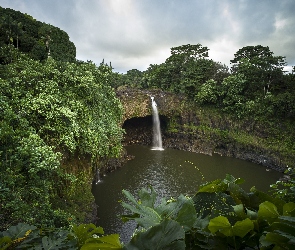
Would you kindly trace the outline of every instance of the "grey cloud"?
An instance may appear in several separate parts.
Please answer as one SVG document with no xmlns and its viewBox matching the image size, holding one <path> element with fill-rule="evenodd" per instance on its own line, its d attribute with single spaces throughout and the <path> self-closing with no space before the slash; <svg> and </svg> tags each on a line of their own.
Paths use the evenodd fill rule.
<svg viewBox="0 0 295 250">
<path fill-rule="evenodd" d="M 78 59 L 85 60 L 91 60 L 99 64 L 104 57 L 105 61 L 111 61 L 116 70 L 125 72 L 133 67 L 144 71 L 149 64 L 164 62 L 169 55 L 171 47 L 189 43 L 194 44 L 200 43 L 210 49 L 209 54 L 212 59 L 229 65 L 229 61 L 237 50 L 248 45 L 259 45 L 268 46 L 277 55 L 286 56 L 289 64 L 295 65 L 295 52 L 293 48 L 295 43 L 294 33 L 295 25 L 295 0 L 289 0 L 206 0 L 165 0 L 161 1 L 153 0 L 78 0 L 74 1 L 42 0 L 2 0 L 1 7 L 9 7 L 29 14 L 38 20 L 57 26 L 66 31 L 76 46 Z"/>
</svg>

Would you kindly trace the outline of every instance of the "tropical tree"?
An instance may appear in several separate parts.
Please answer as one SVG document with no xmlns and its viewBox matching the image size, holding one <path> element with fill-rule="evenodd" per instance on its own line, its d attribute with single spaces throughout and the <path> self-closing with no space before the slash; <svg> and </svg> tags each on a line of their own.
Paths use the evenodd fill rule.
<svg viewBox="0 0 295 250">
<path fill-rule="evenodd" d="M 203 84 L 210 79 L 215 79 L 219 82 L 223 79 L 225 70 L 217 63 L 212 60 L 208 59 L 208 48 L 201 45 L 201 44 L 193 45 L 189 44 L 171 48 L 171 56 L 166 59 L 165 63 L 158 65 L 151 65 L 146 72 L 147 86 L 156 86 L 163 89 L 177 93 L 182 93 L 192 97 L 198 92 L 202 84 Z"/>
<path fill-rule="evenodd" d="M 165 64 L 168 66 L 172 90 L 176 92 L 184 93 L 188 94 L 195 93 L 201 84 L 208 80 L 210 74 L 209 72 L 213 64 L 213 61 L 207 59 L 209 50 L 207 47 L 203 47 L 201 44 L 193 45 L 188 44 L 180 46 L 171 48 L 171 56 L 165 60 Z"/>
<path fill-rule="evenodd" d="M 28 15 L 8 8 L 7 9 L 0 7 L 0 43 L 1 47 L 5 45 L 12 45 L 36 60 L 43 60 L 47 59 L 48 53 L 50 48 L 51 55 L 55 60 L 75 62 L 76 49 L 74 44 L 70 41 L 67 33 L 54 26 L 40 22 Z"/>
<path fill-rule="evenodd" d="M 236 52 L 232 61 L 231 59 L 232 66 L 231 71 L 235 74 L 239 73 L 244 75 L 247 81 L 247 88 L 245 94 L 250 97 L 257 96 L 264 96 L 268 91 L 274 91 L 281 86 L 280 85 L 284 73 L 283 68 L 286 64 L 285 57 L 281 56 L 274 56 L 272 50 L 271 52 L 268 46 L 256 45 L 258 46 L 248 46 L 244 47 Z"/>
<path fill-rule="evenodd" d="M 92 169 L 76 169 L 75 173 L 61 164 L 62 159 L 70 158 L 74 155 L 80 156 L 85 155 L 94 162 L 103 157 L 117 156 L 121 151 L 122 130 L 120 126 L 122 111 L 120 103 L 108 82 L 110 69 L 102 65 L 98 67 L 92 63 L 62 63 L 50 58 L 43 63 L 34 60 L 21 53 L 15 48 L 11 48 L 17 55 L 15 60 L 1 67 L 0 86 L 0 167 L 1 173 L 0 180 L 1 216 L 5 215 L 5 219 L 0 226 L 5 227 L 11 223 L 20 222 L 32 223 L 36 225 L 59 226 L 65 226 L 69 224 L 68 218 L 74 218 L 67 211 L 73 207 L 65 204 L 64 200 L 68 199 L 67 204 L 74 204 L 70 201 L 78 198 L 73 195 L 77 193 L 79 183 L 77 173 L 82 172 L 81 177 L 86 171 L 91 174 Z M 87 195 L 85 190 L 82 197 Z"/>
</svg>

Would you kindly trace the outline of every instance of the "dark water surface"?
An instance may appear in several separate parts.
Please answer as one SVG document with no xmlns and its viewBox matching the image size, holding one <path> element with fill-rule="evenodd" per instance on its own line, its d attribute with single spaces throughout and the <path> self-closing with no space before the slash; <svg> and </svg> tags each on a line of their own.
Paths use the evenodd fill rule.
<svg viewBox="0 0 295 250">
<path fill-rule="evenodd" d="M 253 186 L 262 191 L 269 191 L 269 185 L 274 183 L 283 175 L 275 171 L 266 171 L 265 167 L 245 161 L 228 157 L 223 157 L 218 154 L 211 156 L 171 149 L 166 149 L 163 151 L 155 151 L 146 146 L 135 145 L 126 147 L 128 154 L 136 156 L 133 160 L 128 161 L 126 165 L 120 169 L 113 172 L 104 177 L 99 183 L 93 186 L 93 191 L 98 207 L 98 214 L 99 220 L 98 225 L 103 227 L 106 234 L 119 233 L 122 242 L 128 242 L 135 228 L 134 223 L 129 222 L 124 224 L 118 216 L 127 213 L 121 205 L 119 201 L 124 199 L 122 192 L 123 189 L 130 191 L 135 197 L 139 190 L 151 184 L 160 197 L 177 197 L 181 194 L 187 194 L 192 196 L 197 191 L 200 184 L 217 179 L 223 179 L 227 173 L 232 175 L 237 178 L 239 177 L 245 179 L 245 183 L 241 185 L 247 192 Z"/>
</svg>

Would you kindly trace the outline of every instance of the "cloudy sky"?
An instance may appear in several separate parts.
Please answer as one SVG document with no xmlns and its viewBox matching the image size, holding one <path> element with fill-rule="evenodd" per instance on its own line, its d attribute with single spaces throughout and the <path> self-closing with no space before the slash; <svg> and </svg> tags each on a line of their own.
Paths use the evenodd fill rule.
<svg viewBox="0 0 295 250">
<path fill-rule="evenodd" d="M 209 48 L 209 57 L 214 60 L 230 66 L 230 60 L 234 58 L 234 53 L 244 46 L 253 45 L 269 46 L 276 56 L 285 56 L 290 69 L 291 65 L 295 65 L 295 0 L 290 0 L 0 0 L 0 7 L 9 8 L 29 14 L 38 20 L 58 27 L 67 32 L 71 41 L 75 43 L 77 52 L 77 58 L 84 61 L 89 60 L 99 64 L 104 58 L 106 63 L 111 61 L 115 71 L 124 73 L 128 70 L 135 68 L 142 71 L 147 69 L 150 64 L 161 64 L 170 54 L 170 48 L 186 44 L 201 44 Z"/>
</svg>

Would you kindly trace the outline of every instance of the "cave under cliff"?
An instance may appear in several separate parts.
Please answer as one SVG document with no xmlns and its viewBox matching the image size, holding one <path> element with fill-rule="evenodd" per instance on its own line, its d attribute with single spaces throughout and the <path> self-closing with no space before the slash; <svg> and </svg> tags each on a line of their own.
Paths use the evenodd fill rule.
<svg viewBox="0 0 295 250">
<path fill-rule="evenodd" d="M 135 117 L 125 120 L 122 127 L 125 131 L 123 142 L 124 145 L 130 145 L 134 144 L 145 145 L 149 146 L 152 145 L 153 131 L 153 119 L 152 115 L 146 115 L 148 116 L 140 117 Z M 162 136 L 164 136 L 167 128 L 168 117 L 161 115 L 159 117 L 160 121 L 161 129 Z"/>
</svg>

